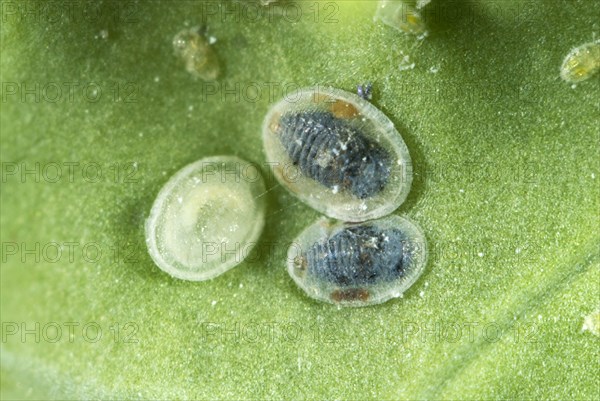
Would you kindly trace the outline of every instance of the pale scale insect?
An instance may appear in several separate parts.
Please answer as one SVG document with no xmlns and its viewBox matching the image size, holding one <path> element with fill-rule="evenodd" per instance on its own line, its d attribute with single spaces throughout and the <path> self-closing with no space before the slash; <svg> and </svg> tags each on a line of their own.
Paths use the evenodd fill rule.
<svg viewBox="0 0 600 401">
<path fill-rule="evenodd" d="M 570 83 L 578 83 L 587 80 L 596 74 L 600 69 L 600 40 L 596 40 L 596 41 L 584 44 L 575 48 L 573 48 L 565 58 L 560 69 L 560 75 L 563 80 Z"/>
<path fill-rule="evenodd" d="M 201 281 L 216 277 L 242 262 L 254 246 L 263 229 L 265 216 L 265 186 L 258 168 L 248 162 L 233 156 L 216 156 L 202 159 L 187 166 L 175 173 L 161 189 L 152 207 L 145 225 L 147 247 L 150 255 L 158 267 L 174 277 L 186 280 Z"/>
</svg>

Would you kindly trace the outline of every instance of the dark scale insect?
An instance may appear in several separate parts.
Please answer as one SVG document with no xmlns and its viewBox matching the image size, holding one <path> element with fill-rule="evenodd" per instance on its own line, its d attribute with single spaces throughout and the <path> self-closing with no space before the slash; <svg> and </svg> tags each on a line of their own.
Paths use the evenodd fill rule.
<svg viewBox="0 0 600 401">
<path fill-rule="evenodd" d="M 312 274 L 319 276 L 325 280 L 341 286 L 360 286 L 376 283 L 380 281 L 388 282 L 401 276 L 404 272 L 404 266 L 410 265 L 410 254 L 403 252 L 403 243 L 406 239 L 400 230 L 395 229 L 381 230 L 374 226 L 366 225 L 348 227 L 340 231 L 324 242 L 314 244 L 304 255 Z"/>
<path fill-rule="evenodd" d="M 304 111 L 304 112 L 284 114 L 280 119 L 278 133 L 282 143 L 294 165 L 297 165 L 304 174 L 333 190 L 348 190 L 360 199 L 368 198 L 381 191 L 385 186 L 390 175 L 390 158 L 387 152 L 378 144 L 367 138 L 345 120 L 336 118 L 331 112 L 323 111 Z"/>
<path fill-rule="evenodd" d="M 311 298 L 344 306 L 364 306 L 380 303 L 399 296 L 412 285 L 422 272 L 426 264 L 427 250 L 425 238 L 420 228 L 410 220 L 399 216 L 393 215 L 380 219 L 358 224 L 338 222 L 322 219 L 305 229 L 294 241 L 288 252 L 288 272 L 293 279 Z"/>
<path fill-rule="evenodd" d="M 406 145 L 391 121 L 375 106 L 356 94 L 329 87 L 314 87 L 300 89 L 291 93 L 271 107 L 264 120 L 263 127 L 263 144 L 268 163 L 272 168 L 275 177 L 281 185 L 308 205 L 330 217 L 346 221 L 359 222 L 377 218 L 390 214 L 406 199 L 412 182 L 412 164 Z M 360 92 L 364 97 L 370 92 L 370 86 L 366 85 Z"/>
</svg>

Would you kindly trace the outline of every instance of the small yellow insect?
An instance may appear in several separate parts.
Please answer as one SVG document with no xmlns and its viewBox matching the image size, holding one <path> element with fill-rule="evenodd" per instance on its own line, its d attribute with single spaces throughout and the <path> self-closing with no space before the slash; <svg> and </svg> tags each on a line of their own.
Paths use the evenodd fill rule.
<svg viewBox="0 0 600 401">
<path fill-rule="evenodd" d="M 375 16 L 375 20 L 379 19 L 385 24 L 406 33 L 417 35 L 425 35 L 427 32 L 427 27 L 421 15 L 417 9 L 408 4 L 404 1 L 392 0 L 380 0 Z"/>
<path fill-rule="evenodd" d="M 600 70 L 600 40 L 584 44 L 571 50 L 564 60 L 560 72 L 561 78 L 567 82 L 572 83 L 576 83 L 584 81 L 590 78 Z"/>
<path fill-rule="evenodd" d="M 185 29 L 176 34 L 173 40 L 173 46 L 176 54 L 184 61 L 187 71 L 194 76 L 202 79 L 206 81 L 212 81 L 217 79 L 220 73 L 220 65 L 217 56 L 210 43 L 202 33 L 201 28 L 195 27 L 190 29 Z"/>
</svg>

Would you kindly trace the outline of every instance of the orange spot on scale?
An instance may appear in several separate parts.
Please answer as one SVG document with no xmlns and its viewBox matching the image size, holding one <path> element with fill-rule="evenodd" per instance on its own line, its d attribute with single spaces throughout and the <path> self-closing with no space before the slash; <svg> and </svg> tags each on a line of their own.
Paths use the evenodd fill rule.
<svg viewBox="0 0 600 401">
<path fill-rule="evenodd" d="M 358 288 L 353 289 L 349 289 L 343 290 L 339 289 L 332 292 L 331 294 L 331 298 L 334 302 L 351 301 L 363 301 L 363 302 L 368 300 L 370 295 L 366 289 Z"/>
<path fill-rule="evenodd" d="M 345 119 L 354 118 L 360 115 L 359 110 L 352 104 L 342 100 L 337 100 L 331 104 L 330 109 L 333 115 L 338 118 L 343 118 Z"/>
</svg>

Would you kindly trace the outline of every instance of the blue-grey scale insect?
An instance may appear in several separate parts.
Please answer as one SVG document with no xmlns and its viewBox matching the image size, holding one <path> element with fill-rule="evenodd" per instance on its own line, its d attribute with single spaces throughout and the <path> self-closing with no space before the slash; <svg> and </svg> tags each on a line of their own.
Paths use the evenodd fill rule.
<svg viewBox="0 0 600 401">
<path fill-rule="evenodd" d="M 372 140 L 362 135 L 360 131 L 353 127 L 344 119 L 336 118 L 330 111 L 308 111 L 284 114 L 281 118 L 276 132 L 290 157 L 293 164 L 299 166 L 301 172 L 331 189 L 337 188 L 343 190 L 348 190 L 359 198 L 364 199 L 380 192 L 385 186 L 390 175 L 391 165 L 390 157 L 382 147 Z"/>
<path fill-rule="evenodd" d="M 403 253 L 402 242 L 406 239 L 399 229 L 379 230 L 371 225 L 360 225 L 352 226 L 340 231 L 331 237 L 327 241 L 315 243 L 305 254 L 306 264 L 312 268 L 315 274 L 326 280 L 342 286 L 352 285 L 357 286 L 375 283 L 379 281 L 391 281 L 404 273 L 404 267 L 410 263 L 410 257 L 409 253 Z"/>
<path fill-rule="evenodd" d="M 315 299 L 344 306 L 363 306 L 380 303 L 399 296 L 412 285 L 422 272 L 426 264 L 427 250 L 425 238 L 420 228 L 408 219 L 393 215 L 381 219 L 355 224 L 338 222 L 322 219 L 307 228 L 293 243 L 288 252 L 288 272 L 298 285 L 310 296 Z"/>
<path fill-rule="evenodd" d="M 412 168 L 408 149 L 391 121 L 378 109 L 360 96 L 334 88 L 323 87 L 304 88 L 288 95 L 269 110 L 263 125 L 263 142 L 268 162 L 273 168 L 275 176 L 282 185 L 307 204 L 330 217 L 357 222 L 384 216 L 396 209 L 406 199 L 412 180 Z M 370 92 L 364 87 L 362 94 Z"/>
</svg>

